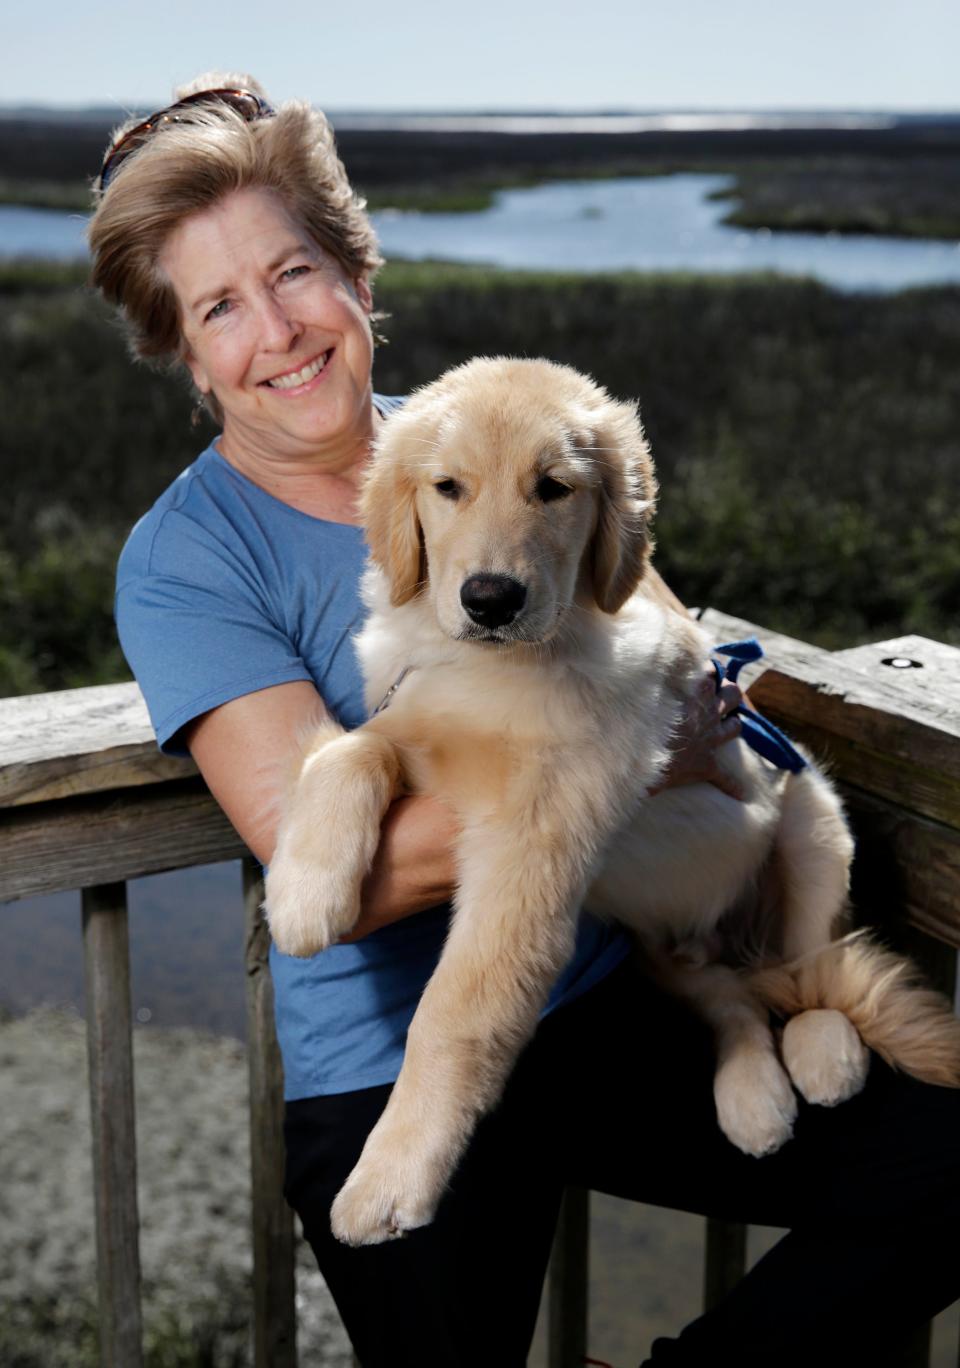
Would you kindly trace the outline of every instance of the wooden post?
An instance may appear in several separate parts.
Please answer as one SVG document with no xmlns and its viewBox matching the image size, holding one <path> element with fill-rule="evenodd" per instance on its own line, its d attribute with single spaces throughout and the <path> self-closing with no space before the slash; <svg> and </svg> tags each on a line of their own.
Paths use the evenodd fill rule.
<svg viewBox="0 0 960 1368">
<path fill-rule="evenodd" d="M 919 1328 L 906 1339 L 900 1352 L 898 1363 L 898 1368 L 929 1368 L 932 1343 L 932 1322 L 927 1322 Z"/>
<path fill-rule="evenodd" d="M 589 1191 L 581 1188 L 568 1188 L 562 1201 L 549 1272 L 548 1339 L 548 1368 L 581 1368 L 586 1355 L 587 1343 L 589 1257 Z"/>
<path fill-rule="evenodd" d="M 125 883 L 113 883 L 85 889 L 82 900 L 88 1055 L 92 1126 L 101 1354 L 102 1368 L 140 1368 L 142 1357 L 141 1279 L 140 1274 L 128 928 Z"/>
<path fill-rule="evenodd" d="M 263 885 L 260 864 L 248 856 L 243 862 L 246 944 L 248 1056 L 250 1095 L 251 1159 L 254 1275 L 254 1368 L 297 1368 L 293 1214 L 283 1198 L 284 1157 L 282 1067 L 274 1026 L 273 989 L 269 971 L 269 934 L 262 911 Z"/>
<path fill-rule="evenodd" d="M 704 1311 L 709 1311 L 723 1299 L 743 1277 L 746 1269 L 747 1225 L 710 1218 L 707 1221 L 703 1300 Z"/>
</svg>

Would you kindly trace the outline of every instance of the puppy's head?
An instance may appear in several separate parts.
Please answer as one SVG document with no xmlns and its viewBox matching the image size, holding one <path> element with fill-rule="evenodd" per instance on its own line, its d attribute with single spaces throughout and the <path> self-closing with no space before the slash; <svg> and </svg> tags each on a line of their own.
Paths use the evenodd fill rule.
<svg viewBox="0 0 960 1368">
<path fill-rule="evenodd" d="M 363 492 L 362 513 L 373 558 L 387 575 L 395 606 L 421 593 L 429 594 L 440 626 L 453 638 L 495 642 L 548 641 L 574 603 L 592 602 L 605 612 L 615 613 L 639 584 L 651 547 L 649 528 L 656 488 L 652 464 L 634 405 L 613 401 L 602 388 L 572 369 L 544 361 L 480 358 L 454 369 L 420 391 L 382 429 Z"/>
</svg>

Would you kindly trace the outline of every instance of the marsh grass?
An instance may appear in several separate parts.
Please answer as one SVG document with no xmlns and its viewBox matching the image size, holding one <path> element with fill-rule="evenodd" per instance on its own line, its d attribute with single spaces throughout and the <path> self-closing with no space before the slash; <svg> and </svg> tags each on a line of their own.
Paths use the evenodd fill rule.
<svg viewBox="0 0 960 1368">
<path fill-rule="evenodd" d="M 960 289 L 942 288 L 891 295 L 841 295 L 811 282 L 776 278 L 506 273 L 439 263 L 393 264 L 376 286 L 389 343 L 378 355 L 374 374 L 381 393 L 403 393 L 474 354 L 546 355 L 590 372 L 616 395 L 638 397 L 661 477 L 657 564 L 686 601 L 714 606 L 833 648 L 912 632 L 960 641 L 960 389 Z M 183 381 L 130 363 L 118 325 L 65 267 L 21 265 L 0 270 L 0 456 L 7 492 L 0 508 L 0 692 L 13 693 L 125 678 L 111 623 L 113 565 L 129 527 L 209 439 L 212 429 L 191 427 L 191 398 Z"/>
<path fill-rule="evenodd" d="M 960 160 L 890 158 L 867 161 L 853 157 L 819 158 L 791 165 L 775 163 L 737 168 L 733 187 L 714 196 L 731 202 L 730 212 L 723 218 L 726 223 L 751 228 L 764 226 L 779 231 L 880 235 L 913 238 L 960 238 Z"/>
<path fill-rule="evenodd" d="M 44 258 L 13 258 L 0 260 L 0 297 L 6 314 L 8 301 L 22 294 L 36 296 L 52 291 L 65 291 L 80 290 L 85 284 L 88 272 L 87 263 L 79 261 L 61 261 Z"/>
<path fill-rule="evenodd" d="M 134 1032 L 145 1368 L 246 1368 L 250 1363 L 251 1251 L 246 1057 L 241 1043 L 196 1031 L 139 1029 Z M 7 1368 L 97 1368 L 99 1357 L 84 1023 L 73 1013 L 43 1010 L 0 1024 L 0 1148 L 4 1157 L 4 1181 L 0 1194 L 0 1362 Z M 302 1361 L 323 1368 L 348 1368 L 350 1361 L 345 1334 L 308 1251 L 301 1245 L 298 1278 L 304 1309 L 299 1328 Z"/>
<path fill-rule="evenodd" d="M 0 177 L 0 203 L 35 208 L 71 211 L 88 212 L 90 204 L 90 188 L 84 181 L 71 181 L 13 179 L 9 177 Z"/>
</svg>

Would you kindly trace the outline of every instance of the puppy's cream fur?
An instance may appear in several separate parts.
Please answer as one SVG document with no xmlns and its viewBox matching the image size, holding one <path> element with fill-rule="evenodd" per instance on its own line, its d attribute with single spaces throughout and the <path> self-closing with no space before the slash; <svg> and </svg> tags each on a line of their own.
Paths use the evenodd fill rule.
<svg viewBox="0 0 960 1368">
<path fill-rule="evenodd" d="M 549 362 L 499 359 L 469 362 L 421 391 L 384 427 L 362 500 L 373 562 L 364 586 L 370 617 L 358 640 L 371 708 L 408 669 L 388 708 L 350 735 L 326 726 L 311 741 L 281 828 L 266 887 L 270 926 L 280 951 L 309 956 L 351 929 L 386 807 L 402 791 L 442 796 L 460 816 L 459 884 L 449 938 L 411 1024 L 403 1067 L 389 1103 L 332 1210 L 333 1230 L 349 1244 L 376 1243 L 429 1222 L 478 1118 L 494 1105 L 556 977 L 572 951 L 578 909 L 584 905 L 634 928 L 661 978 L 712 1024 L 717 1044 L 716 1104 L 720 1126 L 738 1147 L 757 1156 L 778 1148 L 792 1133 L 796 1086 L 807 1099 L 831 1106 L 861 1088 L 868 1064 L 863 1040 L 922 1079 L 959 1083 L 960 1029 L 943 1004 L 911 985 L 899 963 L 861 940 L 831 941 L 844 910 L 852 846 L 836 794 L 814 766 L 795 776 L 774 770 L 742 743 L 723 747 L 720 760 L 745 796 L 740 802 L 704 783 L 646 795 L 662 776 L 684 699 L 700 681 L 710 644 L 696 626 L 637 590 L 647 561 L 656 481 L 634 405 L 615 402 L 587 378 Z M 465 580 L 478 574 L 508 576 L 527 592 L 514 620 L 487 628 L 472 619 L 460 597 Z M 750 976 L 716 961 L 720 919 L 744 927 L 769 902 L 776 874 L 775 917 L 767 919 L 761 966 Z M 766 1015 L 769 1006 L 790 1017 L 780 1055 Z"/>
</svg>

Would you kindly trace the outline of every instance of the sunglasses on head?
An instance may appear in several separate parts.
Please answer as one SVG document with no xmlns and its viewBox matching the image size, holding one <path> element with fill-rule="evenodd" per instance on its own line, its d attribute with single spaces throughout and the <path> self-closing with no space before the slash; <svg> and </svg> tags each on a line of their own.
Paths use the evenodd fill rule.
<svg viewBox="0 0 960 1368">
<path fill-rule="evenodd" d="M 248 122 L 275 115 L 273 108 L 257 95 L 244 89 L 211 89 L 194 93 L 151 115 L 126 133 L 111 147 L 103 161 L 96 183 L 97 193 L 103 193 L 121 164 L 131 155 L 159 128 L 171 123 L 190 122 L 189 111 L 201 105 L 226 104 Z"/>
</svg>

